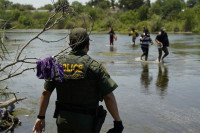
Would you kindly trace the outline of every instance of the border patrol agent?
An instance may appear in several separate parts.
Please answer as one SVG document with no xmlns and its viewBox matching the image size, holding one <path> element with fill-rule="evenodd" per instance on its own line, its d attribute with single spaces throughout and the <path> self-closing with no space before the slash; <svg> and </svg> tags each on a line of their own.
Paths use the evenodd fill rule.
<svg viewBox="0 0 200 133">
<path fill-rule="evenodd" d="M 98 125 L 97 118 L 99 106 L 99 101 L 104 100 L 107 108 L 114 120 L 114 128 L 110 129 L 107 133 L 121 133 L 124 128 L 118 112 L 118 109 L 114 94 L 112 92 L 117 88 L 117 84 L 113 81 L 103 65 L 94 60 L 90 56 L 86 55 L 89 50 L 89 36 L 84 28 L 76 28 L 71 31 L 69 38 L 70 38 L 70 44 L 72 51 L 67 55 L 60 56 L 57 61 L 64 66 L 64 78 L 62 83 L 55 81 L 45 81 L 44 85 L 44 89 L 42 93 L 40 102 L 39 113 L 37 119 L 33 128 L 33 132 L 40 133 L 45 131 L 45 115 L 46 111 L 49 101 L 51 94 L 56 87 L 57 95 L 56 107 L 54 117 L 57 118 L 57 133 L 93 133 L 100 132 L 100 129 L 96 130 L 94 129 L 99 126 L 101 128 L 102 125 Z"/>
</svg>

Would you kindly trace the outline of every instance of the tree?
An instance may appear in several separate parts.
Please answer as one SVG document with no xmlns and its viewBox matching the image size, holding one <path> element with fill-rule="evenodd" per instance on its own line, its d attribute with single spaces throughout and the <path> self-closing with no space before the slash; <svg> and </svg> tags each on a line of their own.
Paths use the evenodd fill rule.
<svg viewBox="0 0 200 133">
<path fill-rule="evenodd" d="M 22 8 L 20 6 L 22 5 L 18 3 L 15 4 L 13 4 L 8 7 L 9 10 L 18 9 Z"/>
<path fill-rule="evenodd" d="M 146 0 L 145 5 L 146 5 L 150 8 L 151 7 L 151 3 L 150 0 Z"/>
<path fill-rule="evenodd" d="M 104 1 L 106 0 L 102 1 L 98 3 L 98 7 L 102 8 L 103 9 L 109 8 L 110 6 L 110 2 L 108 1 Z"/>
<path fill-rule="evenodd" d="M 94 19 L 92 20 L 96 20 L 97 18 L 97 14 L 98 14 L 96 10 L 94 9 L 90 9 L 92 10 L 89 10 L 88 14 Z"/>
<path fill-rule="evenodd" d="M 26 26 L 30 26 L 34 23 L 33 22 L 32 18 L 31 18 L 27 16 L 20 16 L 18 20 L 20 23 Z"/>
<path fill-rule="evenodd" d="M 111 4 L 110 1 L 106 0 L 91 0 L 86 4 L 92 7 L 95 6 L 99 7 L 104 9 L 110 7 Z"/>
<path fill-rule="evenodd" d="M 6 14 L 5 10 L 1 9 L 0 10 L 0 19 L 2 19 L 6 20 Z M 0 28 L 2 28 L 1 26 Z"/>
<path fill-rule="evenodd" d="M 25 5 L 17 3 L 18 4 L 13 4 L 8 6 L 7 9 L 12 10 L 14 9 L 23 10 L 21 11 L 26 10 L 35 10 L 35 8 L 31 5 Z"/>
<path fill-rule="evenodd" d="M 198 0 L 187 0 L 187 3 L 186 3 L 188 7 L 192 8 L 193 7 L 199 3 L 200 1 Z"/>
<path fill-rule="evenodd" d="M 72 1 L 72 6 L 77 13 L 79 13 L 83 12 L 83 6 L 80 2 L 76 1 L 74 1 L 73 3 Z"/>
<path fill-rule="evenodd" d="M 36 9 L 32 6 L 34 5 L 21 5 L 21 8 L 25 10 L 34 10 Z"/>
<path fill-rule="evenodd" d="M 143 6 L 141 6 L 138 10 L 138 15 L 140 20 L 146 20 L 147 19 L 149 7 L 145 5 Z"/>
<path fill-rule="evenodd" d="M 184 12 L 184 18 L 185 22 L 184 27 L 185 31 L 191 31 L 195 25 L 195 12 L 191 9 L 186 9 Z"/>
<path fill-rule="evenodd" d="M 177 14 L 183 9 L 184 5 L 184 3 L 180 0 L 167 0 L 163 2 L 162 10 L 163 16 L 163 18 L 168 18 L 166 17 L 170 18 L 168 17 L 173 18 L 177 18 Z"/>
<path fill-rule="evenodd" d="M 154 15 L 152 14 L 161 15 L 162 13 L 161 6 L 157 3 L 153 3 L 150 9 L 149 10 L 148 18 L 150 18 Z"/>
<path fill-rule="evenodd" d="M 12 10 L 11 13 L 11 20 L 13 21 L 17 21 L 21 14 L 21 12 L 19 10 L 15 9 L 16 10 Z"/>
<path fill-rule="evenodd" d="M 141 7 L 143 4 L 144 6 L 144 0 L 119 0 L 120 6 L 120 7 L 124 7 L 128 9 L 137 9 Z"/>
<path fill-rule="evenodd" d="M 51 4 L 46 4 L 48 5 L 43 5 L 45 6 L 38 8 L 40 9 L 52 11 L 54 8 L 55 7 Z"/>
<path fill-rule="evenodd" d="M 36 12 L 32 14 L 32 18 L 33 20 L 37 20 L 38 21 L 34 21 L 34 28 L 42 28 L 45 24 L 48 19 L 48 18 L 50 14 L 50 12 Z"/>
<path fill-rule="evenodd" d="M 1 0 L 0 3 L 3 7 L 3 9 L 7 9 L 8 6 L 13 4 L 11 3 L 13 2 L 9 2 L 8 0 Z"/>
<path fill-rule="evenodd" d="M 59 0 L 52 5 L 56 8 L 58 8 L 63 5 L 69 5 L 69 4 L 68 0 Z M 53 1 L 54 1 L 55 0 L 53 0 Z"/>
<path fill-rule="evenodd" d="M 159 31 L 160 31 L 160 29 L 162 26 L 162 20 L 160 16 L 158 15 L 154 15 L 156 14 L 152 15 L 151 20 L 149 23 L 149 27 L 151 28 L 149 28 L 152 32 Z"/>
<path fill-rule="evenodd" d="M 2 3 L 0 3 L 0 9 L 4 9 L 4 7 Z"/>
<path fill-rule="evenodd" d="M 167 0 L 157 0 L 155 3 L 159 5 L 159 6 L 163 6 L 163 3 Z"/>
<path fill-rule="evenodd" d="M 134 10 L 130 10 L 124 13 L 125 14 L 120 15 L 120 21 L 125 24 L 133 24 L 138 22 L 139 20 L 138 21 L 138 16 L 137 12 L 133 11 Z"/>
<path fill-rule="evenodd" d="M 111 7 L 114 8 L 115 4 L 115 0 L 111 0 Z"/>
</svg>

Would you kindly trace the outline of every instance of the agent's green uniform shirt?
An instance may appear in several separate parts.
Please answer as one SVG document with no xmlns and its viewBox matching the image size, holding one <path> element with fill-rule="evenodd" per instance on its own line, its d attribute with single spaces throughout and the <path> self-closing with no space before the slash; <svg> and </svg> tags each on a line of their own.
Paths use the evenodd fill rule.
<svg viewBox="0 0 200 133">
<path fill-rule="evenodd" d="M 93 78 L 98 78 L 96 84 L 97 82 L 97 86 L 100 91 L 102 97 L 108 94 L 117 88 L 118 86 L 111 78 L 107 71 L 103 65 L 94 60 L 93 60 L 89 67 L 90 67 L 90 69 L 93 73 L 92 77 L 93 76 L 97 76 Z M 57 81 L 45 81 L 44 86 L 44 88 L 48 91 L 53 92 L 54 89 L 57 88 L 57 92 L 59 92 L 59 88 L 61 87 L 62 88 L 68 89 L 64 87 L 66 86 L 61 86 L 59 85 L 63 85 Z M 70 55 L 79 56 L 86 56 L 86 58 L 90 58 L 86 53 L 82 51 L 77 51 L 79 52 L 70 52 L 69 56 Z M 59 59 L 60 59 L 59 57 L 58 61 L 59 63 Z M 58 84 L 59 86 L 57 86 Z M 81 84 L 80 85 L 81 87 Z"/>
<path fill-rule="evenodd" d="M 97 107 L 100 101 L 102 101 L 104 96 L 110 93 L 119 86 L 113 81 L 103 65 L 92 59 L 83 51 L 72 51 L 67 55 L 59 57 L 57 61 L 64 66 L 64 79 L 62 83 L 55 81 L 46 81 L 44 84 L 44 88 L 48 91 L 52 92 L 56 87 L 57 95 L 57 101 L 66 104 L 73 105 L 85 108 L 86 107 Z M 58 117 L 57 124 L 59 133 L 70 132 L 91 132 L 93 129 L 94 120 L 95 116 L 91 115 L 76 113 L 65 111 L 60 111 Z"/>
</svg>

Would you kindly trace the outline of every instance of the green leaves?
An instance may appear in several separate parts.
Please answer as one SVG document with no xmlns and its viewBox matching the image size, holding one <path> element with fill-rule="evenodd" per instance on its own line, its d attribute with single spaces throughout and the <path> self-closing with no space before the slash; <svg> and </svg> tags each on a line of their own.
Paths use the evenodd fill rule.
<svg viewBox="0 0 200 133">
<path fill-rule="evenodd" d="M 127 9 L 137 9 L 141 7 L 143 4 L 144 6 L 144 0 L 119 0 L 120 6 Z"/>
</svg>

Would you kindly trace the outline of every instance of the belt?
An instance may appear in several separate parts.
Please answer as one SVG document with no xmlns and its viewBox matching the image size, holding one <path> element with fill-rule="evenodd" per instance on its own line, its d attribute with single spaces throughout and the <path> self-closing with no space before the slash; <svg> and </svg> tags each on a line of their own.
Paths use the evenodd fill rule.
<svg viewBox="0 0 200 133">
<path fill-rule="evenodd" d="M 88 114 L 95 115 L 97 111 L 97 108 L 86 108 L 76 107 L 68 105 L 61 104 L 57 102 L 56 105 L 60 111 L 67 111 L 77 113 Z"/>
</svg>

